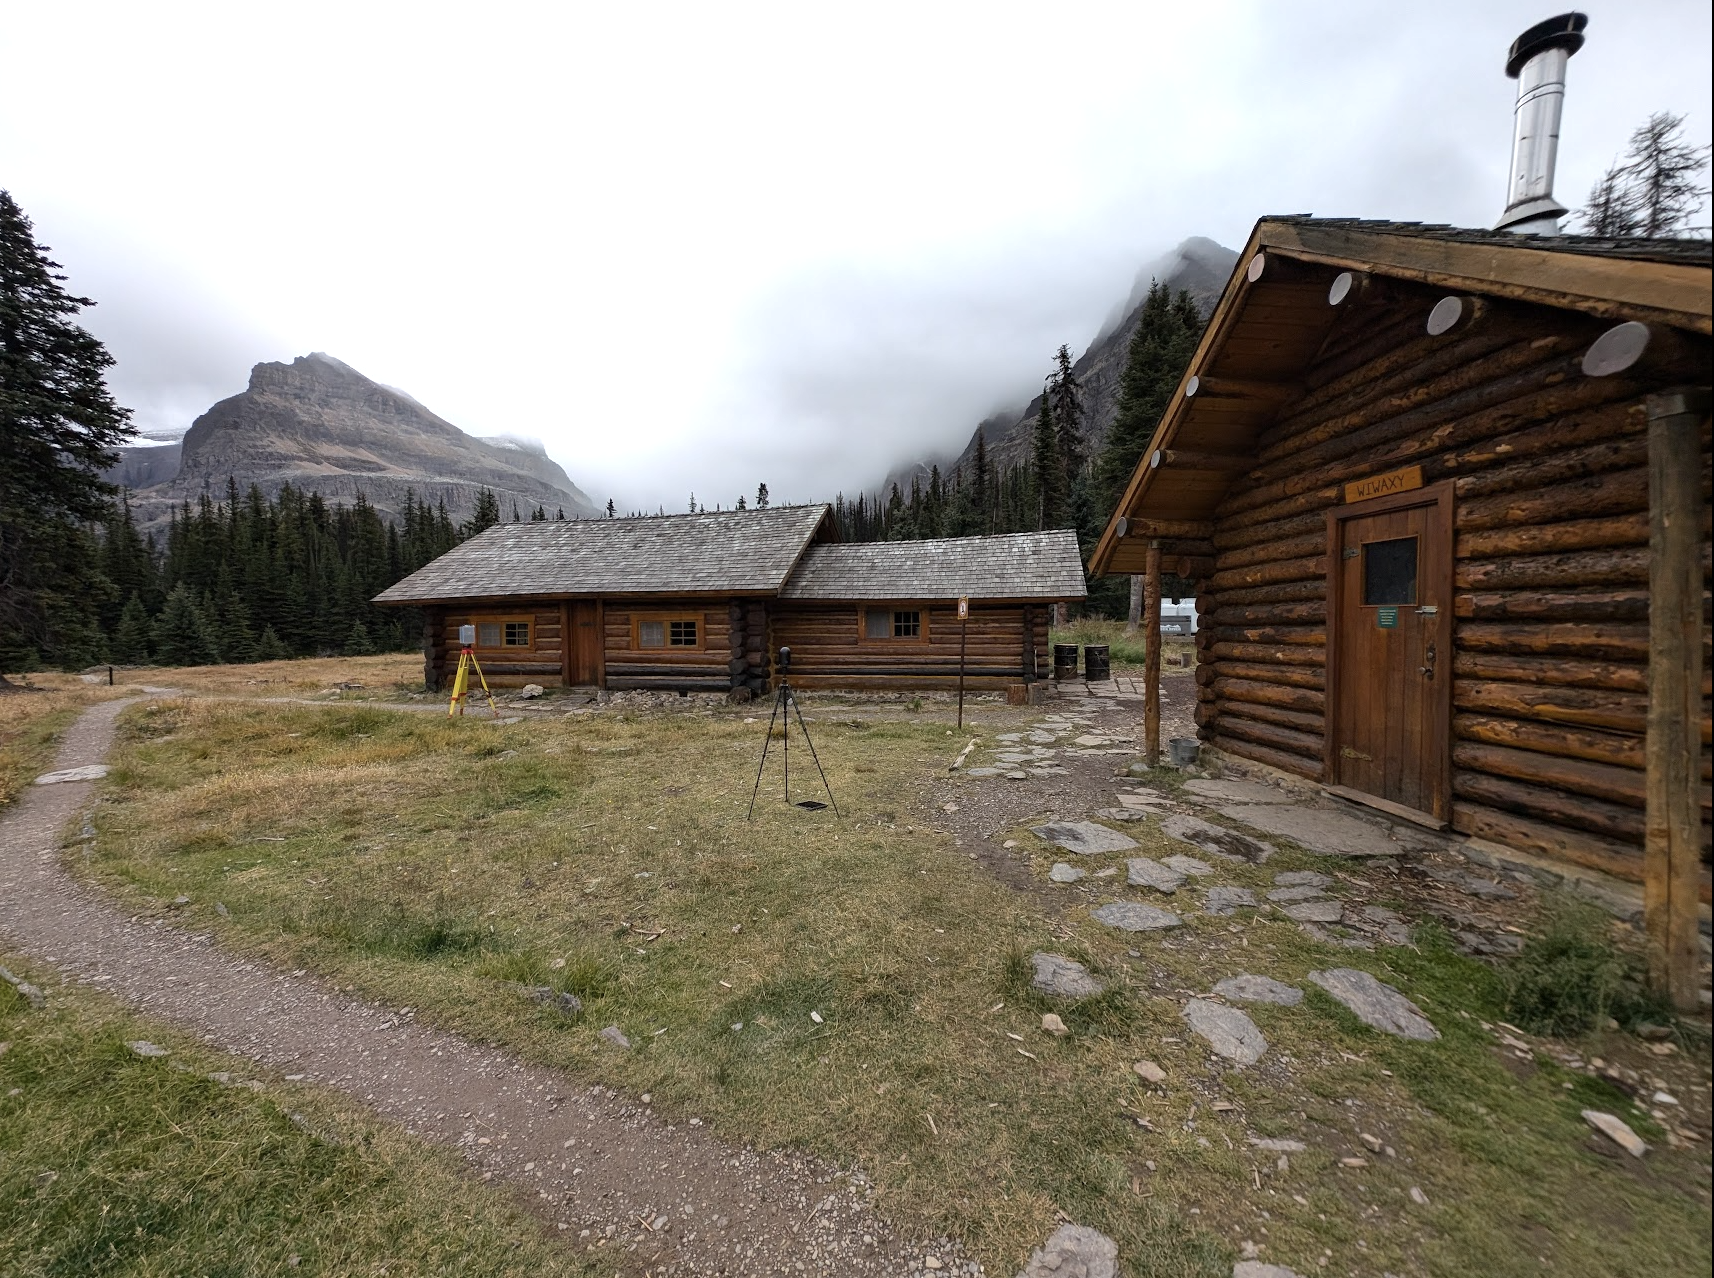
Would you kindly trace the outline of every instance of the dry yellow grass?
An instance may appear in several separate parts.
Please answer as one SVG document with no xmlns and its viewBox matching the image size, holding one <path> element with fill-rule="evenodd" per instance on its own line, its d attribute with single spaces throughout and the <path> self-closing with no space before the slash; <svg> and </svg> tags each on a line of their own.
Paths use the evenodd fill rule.
<svg viewBox="0 0 1714 1278">
<path fill-rule="evenodd" d="M 0 695 L 0 810 L 13 802 L 32 779 L 50 767 L 60 735 L 85 706 L 122 694 L 103 685 L 88 685 L 73 675 L 51 674 L 29 676 L 27 687 L 33 690 Z"/>
</svg>

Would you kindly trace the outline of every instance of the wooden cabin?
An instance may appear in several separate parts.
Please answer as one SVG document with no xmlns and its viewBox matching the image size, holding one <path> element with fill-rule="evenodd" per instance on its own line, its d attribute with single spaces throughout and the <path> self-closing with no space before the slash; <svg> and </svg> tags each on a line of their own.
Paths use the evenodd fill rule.
<svg viewBox="0 0 1714 1278">
<path fill-rule="evenodd" d="M 461 625 L 475 626 L 475 653 L 490 683 L 762 694 L 772 689 L 778 648 L 793 651 L 792 681 L 805 687 L 933 689 L 956 687 L 962 651 L 967 688 L 997 688 L 1040 679 L 1049 668 L 1047 629 L 1050 605 L 1084 597 L 1084 580 L 1076 538 L 1070 531 L 839 546 L 830 508 L 824 504 L 708 514 L 497 524 L 376 596 L 377 603 L 420 608 L 424 616 L 424 679 L 431 691 L 445 687 L 457 663 Z M 964 624 L 956 616 L 960 597 L 970 600 Z"/>
<path fill-rule="evenodd" d="M 1710 243 L 1533 236 L 1412 224 L 1292 217 L 1262 219 L 1090 563 L 1094 573 L 1180 573 L 1198 582 L 1197 721 L 1200 738 L 1226 754 L 1272 766 L 1398 816 L 1627 879 L 1645 881 L 1645 847 L 1673 820 L 1695 863 L 1677 870 L 1709 892 Z"/>
</svg>

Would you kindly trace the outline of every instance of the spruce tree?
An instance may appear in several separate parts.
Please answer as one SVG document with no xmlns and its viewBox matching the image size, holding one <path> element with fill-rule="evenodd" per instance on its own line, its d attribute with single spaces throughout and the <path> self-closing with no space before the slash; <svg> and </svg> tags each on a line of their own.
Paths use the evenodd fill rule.
<svg viewBox="0 0 1714 1278">
<path fill-rule="evenodd" d="M 75 321 L 81 309 L 94 303 L 66 292 L 58 265 L 35 240 L 32 226 L 7 191 L 0 190 L 0 437 L 5 449 L 0 465 L 0 671 L 28 652 L 53 663 L 87 661 L 100 645 L 99 608 L 113 596 L 98 568 L 98 549 L 83 531 L 85 523 L 105 520 L 113 488 L 100 478 L 128 433 L 128 415 L 111 397 L 103 376 L 114 361 L 102 344 Z M 9 686 L 0 673 L 0 691 Z"/>
<path fill-rule="evenodd" d="M 182 582 L 173 588 L 154 627 L 154 646 L 158 660 L 165 665 L 187 666 L 219 664 L 220 656 L 213 631 L 188 587 Z"/>
<path fill-rule="evenodd" d="M 1176 299 L 1157 281 L 1151 284 L 1129 347 L 1115 418 L 1096 464 L 1094 499 L 1102 521 L 1114 510 L 1185 371 L 1200 339 L 1202 322 L 1192 299 L 1183 290 Z"/>
<path fill-rule="evenodd" d="M 1035 527 L 1037 531 L 1060 527 L 1064 514 L 1066 495 L 1065 473 L 1053 408 L 1052 387 L 1044 395 L 1033 436 L 1032 463 L 1034 483 Z"/>
<path fill-rule="evenodd" d="M 110 653 L 114 663 L 133 666 L 148 664 L 150 626 L 148 616 L 139 594 L 133 591 L 122 610 L 110 644 Z"/>
<path fill-rule="evenodd" d="M 1051 381 L 1054 418 L 1058 436 L 1060 459 L 1068 485 L 1074 483 L 1085 467 L 1085 456 L 1082 424 L 1085 413 L 1080 384 L 1074 375 L 1068 346 L 1062 344 L 1055 356 L 1056 368 Z"/>
<path fill-rule="evenodd" d="M 764 509 L 768 508 L 770 500 L 768 486 L 765 482 L 759 483 L 755 500 L 755 505 L 756 509 Z"/>
<path fill-rule="evenodd" d="M 272 626 L 265 626 L 258 641 L 256 660 L 261 661 L 271 661 L 285 659 L 289 654 Z"/>
<path fill-rule="evenodd" d="M 347 656 L 356 656 L 373 655 L 377 650 L 368 629 L 360 619 L 354 623 L 345 641 L 343 652 Z"/>
</svg>

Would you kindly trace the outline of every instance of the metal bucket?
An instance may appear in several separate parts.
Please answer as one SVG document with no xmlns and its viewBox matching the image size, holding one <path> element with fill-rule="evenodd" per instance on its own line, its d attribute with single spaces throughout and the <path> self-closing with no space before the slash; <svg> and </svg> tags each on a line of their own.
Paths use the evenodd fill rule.
<svg viewBox="0 0 1714 1278">
<path fill-rule="evenodd" d="M 1075 680 L 1078 674 L 1078 646 L 1074 644 L 1054 644 L 1053 649 L 1053 676 L 1056 681 Z"/>
<path fill-rule="evenodd" d="M 1174 738 L 1169 741 L 1169 759 L 1173 765 L 1182 768 L 1195 765 L 1199 759 L 1200 743 L 1196 738 Z"/>
<path fill-rule="evenodd" d="M 1083 657 L 1086 680 L 1092 682 L 1105 681 L 1111 679 L 1109 649 L 1107 645 L 1085 645 Z"/>
</svg>

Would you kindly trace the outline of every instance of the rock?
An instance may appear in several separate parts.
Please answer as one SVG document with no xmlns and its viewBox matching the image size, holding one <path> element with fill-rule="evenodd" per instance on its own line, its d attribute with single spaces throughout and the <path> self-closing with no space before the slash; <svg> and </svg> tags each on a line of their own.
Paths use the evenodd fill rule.
<svg viewBox="0 0 1714 1278">
<path fill-rule="evenodd" d="M 1209 915 L 1224 916 L 1233 914 L 1237 908 L 1256 908 L 1258 904 L 1253 893 L 1248 888 L 1229 886 L 1218 886 L 1208 889 L 1204 899 L 1204 909 Z"/>
<path fill-rule="evenodd" d="M 1275 875 L 1274 882 L 1278 887 L 1308 886 L 1313 887 L 1327 887 L 1334 881 L 1332 877 L 1320 872 L 1308 870 L 1282 872 Z"/>
<path fill-rule="evenodd" d="M 1168 835 L 1197 847 L 1203 851 L 1229 860 L 1261 863 L 1276 851 L 1273 846 L 1192 816 L 1174 815 L 1164 819 L 1161 824 L 1162 831 Z"/>
<path fill-rule="evenodd" d="M 1051 869 L 1049 875 L 1050 880 L 1057 883 L 1071 883 L 1088 876 L 1086 871 L 1064 862 L 1056 862 Z"/>
<path fill-rule="evenodd" d="M 175 897 L 170 904 L 172 907 L 179 908 L 189 904 L 192 900 L 188 896 L 182 894 Z"/>
<path fill-rule="evenodd" d="M 1284 1006 L 1292 1006 L 1301 1003 L 1303 995 L 1301 990 L 1265 976 L 1245 974 L 1219 981 L 1214 987 L 1214 992 L 1226 998 L 1249 1002 L 1261 1002 Z"/>
<path fill-rule="evenodd" d="M 1369 973 L 1354 969 L 1337 968 L 1324 971 L 1311 971 L 1307 977 L 1373 1028 L 1399 1037 L 1420 1041 L 1437 1041 L 1441 1036 L 1421 1009 L 1395 989 L 1380 981 Z"/>
<path fill-rule="evenodd" d="M 535 1002 L 550 1007 L 569 1017 L 581 1015 L 583 1008 L 582 1000 L 574 994 L 557 992 L 550 986 L 531 987 L 527 992 Z M 628 1042 L 620 1045 L 629 1046 Z M 607 1034 L 603 1031 L 603 1038 Z"/>
<path fill-rule="evenodd" d="M 1001 775 L 1001 769 L 992 767 L 975 767 L 966 769 L 965 775 L 973 777 L 989 777 Z"/>
<path fill-rule="evenodd" d="M 1163 859 L 1162 864 L 1182 875 L 1200 877 L 1214 874 L 1213 867 L 1198 859 L 1183 855 L 1176 854 Z"/>
<path fill-rule="evenodd" d="M 1102 821 L 1121 823 L 1131 823 L 1145 821 L 1151 816 L 1148 810 L 1133 808 L 1106 808 L 1095 810 L 1091 815 Z"/>
<path fill-rule="evenodd" d="M 1247 1015 L 1238 1009 L 1200 999 L 1193 999 L 1183 1008 L 1183 1015 L 1192 1032 L 1206 1040 L 1216 1054 L 1242 1065 L 1254 1064 L 1266 1052 L 1267 1043 L 1259 1029 Z"/>
<path fill-rule="evenodd" d="M 169 1050 L 147 1041 L 139 1040 L 128 1042 L 127 1046 L 138 1056 L 148 1058 L 164 1057 L 170 1054 Z"/>
<path fill-rule="evenodd" d="M 1074 738 L 1072 744 L 1079 747 L 1090 748 L 1110 745 L 1114 743 L 1109 737 L 1092 734 L 1085 734 Z"/>
<path fill-rule="evenodd" d="M 1280 804 L 1293 802 L 1293 797 L 1274 787 L 1242 780 L 1191 779 L 1184 783 L 1184 789 L 1203 798 L 1230 803 L 1251 804 Z"/>
<path fill-rule="evenodd" d="M 1232 1278 L 1301 1278 L 1296 1272 L 1287 1267 L 1262 1262 L 1255 1260 L 1241 1260 L 1234 1265 Z"/>
<path fill-rule="evenodd" d="M 1284 913 L 1293 920 L 1302 923 L 1336 923 L 1342 918 L 1344 908 L 1341 902 L 1329 900 L 1318 900 L 1301 902 L 1283 907 Z"/>
<path fill-rule="evenodd" d="M 1057 1038 L 1062 1038 L 1069 1035 L 1070 1031 L 1058 1014 L 1049 1012 L 1043 1015 L 1041 1022 L 1041 1027 L 1043 1031 Z"/>
<path fill-rule="evenodd" d="M 1396 856 L 1407 850 L 1378 826 L 1356 817 L 1333 811 L 1274 804 L 1251 804 L 1219 808 L 1220 814 L 1268 833 L 1288 838 L 1316 852 L 1350 857 L 1371 856 Z"/>
<path fill-rule="evenodd" d="M 1370 1133 L 1359 1133 L 1360 1142 L 1373 1153 L 1381 1153 L 1385 1144 L 1377 1137 Z"/>
<path fill-rule="evenodd" d="M 1128 870 L 1127 883 L 1132 886 L 1147 886 L 1168 894 L 1174 893 L 1185 882 L 1185 876 L 1147 858 L 1133 858 L 1126 861 Z"/>
<path fill-rule="evenodd" d="M 107 776 L 110 770 L 104 765 L 89 765 L 44 773 L 35 778 L 34 784 L 41 786 L 98 780 Z"/>
<path fill-rule="evenodd" d="M 1153 1061 L 1147 1060 L 1141 1060 L 1133 1064 L 1133 1071 L 1149 1083 L 1158 1085 L 1165 1082 L 1167 1075 L 1165 1071 Z"/>
<path fill-rule="evenodd" d="M 1625 1122 L 1612 1114 L 1593 1110 L 1582 1110 L 1582 1117 L 1593 1127 L 1607 1136 L 1634 1157 L 1641 1158 L 1651 1149 Z"/>
<path fill-rule="evenodd" d="M 603 1040 L 620 1048 L 629 1049 L 631 1045 L 630 1041 L 616 1025 L 610 1025 L 600 1030 L 598 1036 Z"/>
<path fill-rule="evenodd" d="M 218 915 L 222 917 L 230 917 L 230 909 L 222 902 L 215 902 L 215 909 Z"/>
<path fill-rule="evenodd" d="M 541 685 L 533 683 L 527 683 L 520 691 L 518 695 L 519 699 L 528 700 L 542 697 L 546 689 Z"/>
<path fill-rule="evenodd" d="M 1281 1138 L 1261 1138 L 1252 1136 L 1248 1139 L 1251 1146 L 1264 1151 L 1287 1154 L 1299 1154 L 1307 1152 L 1308 1146 L 1301 1141 Z"/>
<path fill-rule="evenodd" d="M 1091 1228 L 1067 1223 L 1056 1230 L 1041 1248 L 1031 1255 L 1019 1278 L 1118 1278 L 1117 1245 L 1111 1238 Z"/>
<path fill-rule="evenodd" d="M 1320 887 L 1308 885 L 1274 888 L 1267 893 L 1268 900 L 1279 903 L 1297 902 L 1324 898 L 1325 894 Z"/>
<path fill-rule="evenodd" d="M 1649 1022 L 1640 1022 L 1635 1026 L 1633 1033 L 1642 1040 L 1652 1042 L 1671 1040 L 1674 1032 L 1671 1027 Z"/>
<path fill-rule="evenodd" d="M 1011 780 L 1020 781 L 1028 779 L 1028 773 L 1021 770 L 1008 771 L 1004 774 L 1005 778 Z"/>
<path fill-rule="evenodd" d="M 1033 827 L 1035 833 L 1048 841 L 1069 851 L 1082 855 L 1089 855 L 1130 850 L 1138 846 L 1134 840 L 1123 834 L 1092 822 L 1056 822 Z"/>
<path fill-rule="evenodd" d="M 15 988 L 19 995 L 23 996 L 34 1007 L 42 1007 L 46 1001 L 46 995 L 39 987 L 17 975 L 4 966 L 0 966 L 0 977 Z"/>
<path fill-rule="evenodd" d="M 1460 884 L 1467 892 L 1484 899 L 1499 900 L 1516 899 L 1516 891 L 1496 881 L 1472 874 L 1463 875 Z"/>
<path fill-rule="evenodd" d="M 1182 925 L 1182 919 L 1174 913 L 1144 904 L 1132 902 L 1113 902 L 1091 912 L 1091 917 L 1097 921 L 1111 927 L 1133 932 L 1168 929 Z"/>
<path fill-rule="evenodd" d="M 1031 983 L 1034 988 L 1048 994 L 1068 998 L 1082 998 L 1104 993 L 1105 983 L 1093 976 L 1079 963 L 1060 955 L 1044 952 L 1037 952 L 1031 955 L 1034 972 Z"/>
<path fill-rule="evenodd" d="M 1409 1191 L 1409 1195 L 1413 1202 L 1419 1205 L 1427 1205 L 1429 1200 L 1424 1192 L 1418 1186 L 1412 1186 Z"/>
</svg>

